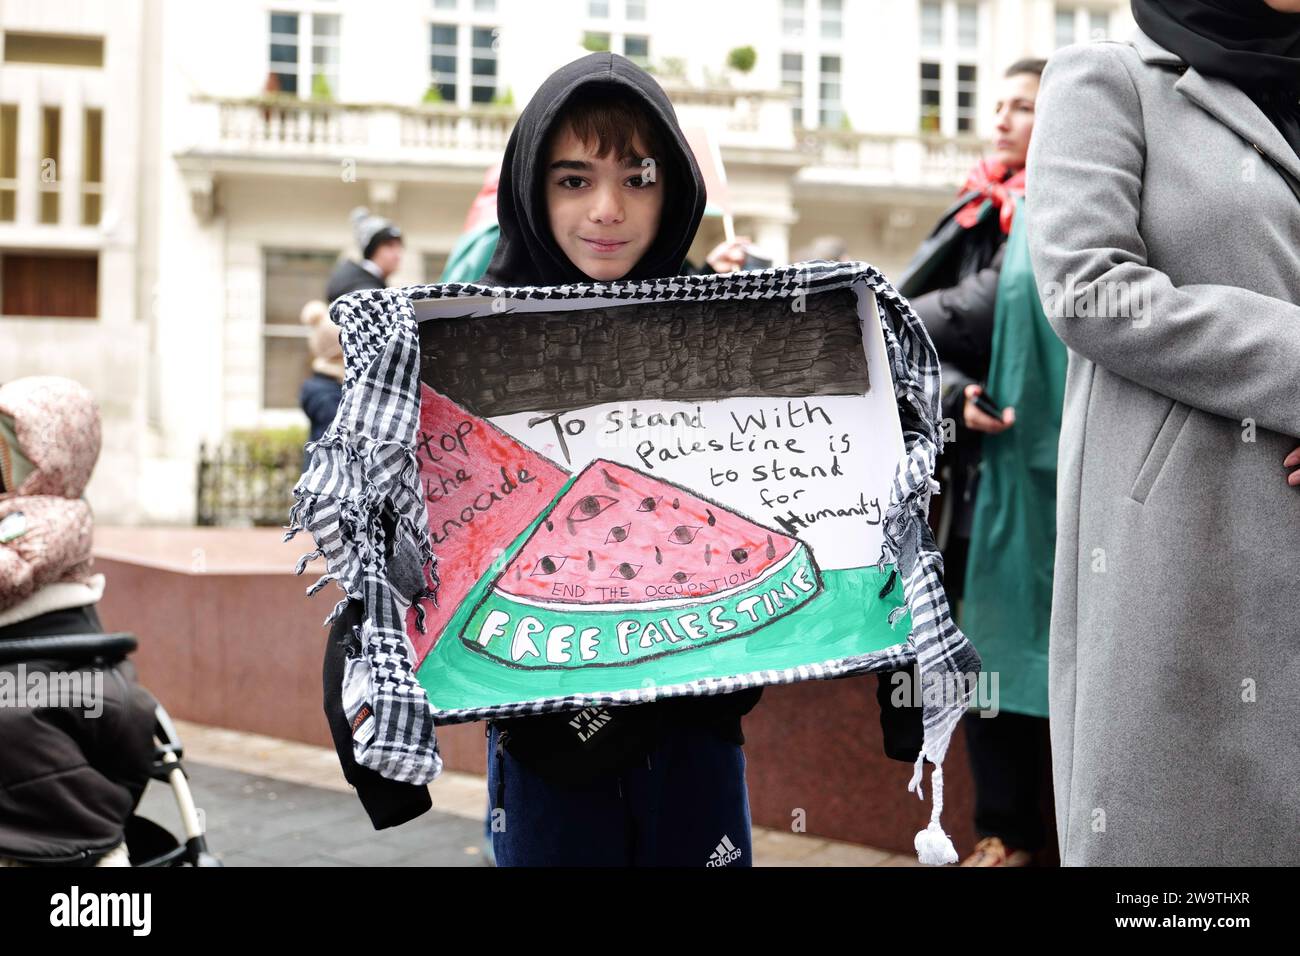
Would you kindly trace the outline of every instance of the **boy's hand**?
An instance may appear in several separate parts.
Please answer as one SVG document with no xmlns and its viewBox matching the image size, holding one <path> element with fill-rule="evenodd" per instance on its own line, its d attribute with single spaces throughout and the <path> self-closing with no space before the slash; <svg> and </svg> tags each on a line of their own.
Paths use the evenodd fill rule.
<svg viewBox="0 0 1300 956">
<path fill-rule="evenodd" d="M 1300 447 L 1296 447 L 1287 457 L 1284 461 L 1284 467 L 1289 469 L 1294 468 L 1300 469 Z M 1295 487 L 1300 487 L 1300 470 L 1295 470 L 1290 473 L 1287 480 L 1289 485 Z"/>
<path fill-rule="evenodd" d="M 706 257 L 706 262 L 716 273 L 729 273 L 741 270 L 746 257 L 746 248 L 752 243 L 748 237 L 736 237 L 735 239 L 718 244 Z"/>
<path fill-rule="evenodd" d="M 974 398 L 983 391 L 979 385 L 973 384 L 966 386 L 964 391 L 965 399 L 963 414 L 966 427 L 975 431 L 991 434 L 1000 433 L 1013 425 L 1015 420 L 1014 408 L 1009 406 L 1003 409 L 1003 416 L 1000 420 L 980 410 L 974 403 Z"/>
</svg>

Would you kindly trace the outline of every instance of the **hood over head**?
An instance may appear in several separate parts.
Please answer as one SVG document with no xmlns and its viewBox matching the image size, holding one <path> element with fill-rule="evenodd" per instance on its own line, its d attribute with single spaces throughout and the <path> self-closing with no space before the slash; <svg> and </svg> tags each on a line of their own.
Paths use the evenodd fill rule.
<svg viewBox="0 0 1300 956">
<path fill-rule="evenodd" d="M 0 475 L 3 479 L 3 495 L 41 495 L 77 499 L 83 495 L 97 461 L 101 445 L 101 424 L 99 410 L 90 391 L 71 379 L 41 376 L 17 379 L 0 387 Z"/>
<path fill-rule="evenodd" d="M 658 233 L 640 260 L 621 281 L 678 275 L 702 217 L 706 199 L 704 181 L 666 93 L 650 75 L 624 57 L 609 53 L 592 53 L 557 70 L 540 87 L 520 115 L 508 141 L 502 163 L 497 200 L 500 240 L 482 282 L 501 286 L 548 285 L 593 281 L 571 262 L 552 236 L 544 193 L 548 139 L 565 107 L 578 92 L 616 91 L 639 101 L 657 128 L 666 156 L 653 158 L 666 171 L 664 203 Z"/>
</svg>

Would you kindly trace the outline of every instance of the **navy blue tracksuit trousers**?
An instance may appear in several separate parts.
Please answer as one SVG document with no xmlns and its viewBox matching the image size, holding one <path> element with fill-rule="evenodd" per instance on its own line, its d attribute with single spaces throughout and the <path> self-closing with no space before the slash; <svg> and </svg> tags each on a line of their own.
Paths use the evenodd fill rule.
<svg viewBox="0 0 1300 956">
<path fill-rule="evenodd" d="M 497 755 L 498 729 L 492 725 L 488 738 L 488 792 L 492 805 L 492 846 L 498 866 L 626 866 L 747 867 L 752 865 L 751 825 L 743 748 L 703 728 L 686 725 L 663 727 L 644 764 L 604 775 L 587 784 L 553 783 L 522 765 L 504 749 Z"/>
</svg>

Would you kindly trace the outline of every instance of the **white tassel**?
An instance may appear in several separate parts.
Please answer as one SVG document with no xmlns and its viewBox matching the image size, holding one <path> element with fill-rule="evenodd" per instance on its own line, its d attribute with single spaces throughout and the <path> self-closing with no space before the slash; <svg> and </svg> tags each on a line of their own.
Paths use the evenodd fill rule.
<svg viewBox="0 0 1300 956">
<path fill-rule="evenodd" d="M 943 805 L 943 777 L 941 765 L 936 764 L 932 777 L 933 796 L 932 801 L 933 806 L 929 825 L 917 833 L 914 841 L 919 862 L 924 865 L 943 865 L 957 863 L 958 855 L 950 838 L 943 830 L 940 819 Z M 909 791 L 915 789 L 922 800 L 921 781 L 923 770 L 924 752 L 918 758 L 913 777 L 909 785 Z"/>
</svg>

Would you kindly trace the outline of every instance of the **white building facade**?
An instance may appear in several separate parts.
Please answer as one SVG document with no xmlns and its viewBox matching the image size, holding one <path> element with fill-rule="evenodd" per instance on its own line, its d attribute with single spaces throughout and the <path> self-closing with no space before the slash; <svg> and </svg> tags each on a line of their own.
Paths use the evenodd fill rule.
<svg viewBox="0 0 1300 956">
<path fill-rule="evenodd" d="M 839 235 L 851 255 L 894 275 L 947 204 L 991 132 L 999 79 L 1012 61 L 1101 35 L 1125 35 L 1133 26 L 1124 0 L 704 0 L 283 0 L 199 4 L 175 0 L 6 0 L 0 11 L 0 381 L 29 374 L 64 374 L 86 383 L 99 398 L 105 419 L 105 448 L 89 496 L 104 524 L 193 522 L 199 447 L 237 431 L 302 424 L 295 397 L 308 363 L 298 309 L 324 292 L 324 278 L 340 255 L 355 255 L 347 213 L 362 204 L 398 222 L 406 240 L 405 262 L 390 285 L 436 281 L 487 169 L 499 159 L 517 111 L 552 70 L 592 49 L 612 49 L 648 66 L 669 90 L 684 126 L 707 129 L 721 148 L 738 233 L 751 236 L 779 262 L 787 262 L 817 236 Z M 697 261 L 723 236 L 720 220 L 706 219 L 692 255 Z"/>
</svg>

